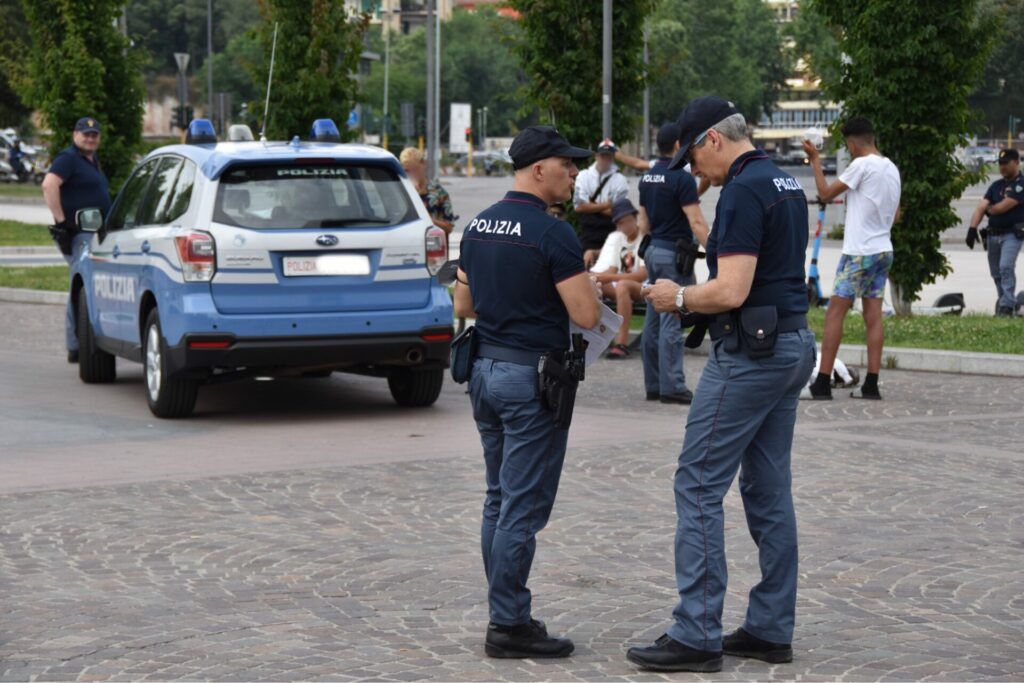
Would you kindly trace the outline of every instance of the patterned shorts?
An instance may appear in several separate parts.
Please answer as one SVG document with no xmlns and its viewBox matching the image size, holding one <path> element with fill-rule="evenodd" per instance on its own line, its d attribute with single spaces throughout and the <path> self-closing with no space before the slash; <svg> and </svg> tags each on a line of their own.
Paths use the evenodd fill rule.
<svg viewBox="0 0 1024 683">
<path fill-rule="evenodd" d="M 851 299 L 862 298 L 883 298 L 885 285 L 889 271 L 893 262 L 893 252 L 884 252 L 882 253 L 862 256 L 842 255 L 837 268 L 833 291 L 834 296 Z"/>
</svg>

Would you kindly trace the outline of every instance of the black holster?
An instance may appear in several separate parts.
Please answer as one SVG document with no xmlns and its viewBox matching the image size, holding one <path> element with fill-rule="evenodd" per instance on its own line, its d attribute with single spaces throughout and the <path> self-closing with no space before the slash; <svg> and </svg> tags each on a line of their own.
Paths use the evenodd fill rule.
<svg viewBox="0 0 1024 683">
<path fill-rule="evenodd" d="M 66 223 L 48 226 L 49 233 L 63 255 L 71 255 L 73 239 L 75 232 L 67 227 Z"/>
<path fill-rule="evenodd" d="M 454 381 L 461 384 L 467 382 L 471 378 L 473 364 L 477 354 L 477 339 L 474 326 L 469 326 L 453 339 L 450 352 L 450 373 Z"/>
<path fill-rule="evenodd" d="M 579 384 L 585 377 L 585 344 L 581 334 L 573 334 L 573 348 L 560 359 L 553 354 L 546 354 L 540 358 L 538 370 L 540 377 L 540 393 L 542 406 L 553 413 L 554 426 L 559 429 L 568 429 L 571 424 L 576 396 Z"/>
<path fill-rule="evenodd" d="M 691 240 L 679 239 L 676 243 L 675 266 L 677 273 L 686 278 L 692 278 L 694 274 L 696 259 L 705 258 L 705 254 L 699 250 L 699 245 Z"/>
</svg>

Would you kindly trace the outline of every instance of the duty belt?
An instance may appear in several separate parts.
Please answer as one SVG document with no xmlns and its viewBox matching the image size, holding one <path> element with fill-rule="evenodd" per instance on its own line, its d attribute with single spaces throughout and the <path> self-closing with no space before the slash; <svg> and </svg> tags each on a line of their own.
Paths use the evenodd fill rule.
<svg viewBox="0 0 1024 683">
<path fill-rule="evenodd" d="M 541 357 L 551 352 L 530 351 L 505 347 L 488 343 L 480 342 L 477 348 L 477 357 L 508 362 L 535 367 L 537 367 Z"/>
<path fill-rule="evenodd" d="M 708 325 L 708 329 L 711 339 L 715 341 L 732 333 L 736 324 L 735 316 L 730 312 L 712 316 Z M 779 318 L 777 324 L 777 330 L 779 334 L 808 328 L 806 313 Z"/>
</svg>

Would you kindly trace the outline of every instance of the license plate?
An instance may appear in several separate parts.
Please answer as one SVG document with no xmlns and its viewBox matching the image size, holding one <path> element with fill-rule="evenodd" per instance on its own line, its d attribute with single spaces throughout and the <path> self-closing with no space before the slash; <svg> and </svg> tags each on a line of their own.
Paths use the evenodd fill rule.
<svg viewBox="0 0 1024 683">
<path fill-rule="evenodd" d="M 288 277 L 307 276 L 364 276 L 370 274 L 370 266 L 368 256 L 360 254 L 327 254 L 318 256 L 300 257 L 284 257 L 283 264 L 284 275 Z"/>
</svg>

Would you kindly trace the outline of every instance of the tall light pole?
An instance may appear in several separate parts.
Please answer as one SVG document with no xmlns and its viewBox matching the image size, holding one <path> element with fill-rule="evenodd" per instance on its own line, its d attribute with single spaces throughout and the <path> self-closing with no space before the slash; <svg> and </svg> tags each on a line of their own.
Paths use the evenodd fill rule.
<svg viewBox="0 0 1024 683">
<path fill-rule="evenodd" d="M 643 154 L 645 159 L 651 158 L 650 94 L 648 79 L 649 52 L 648 48 L 649 36 L 649 27 L 647 19 L 645 19 L 643 31 L 643 51 L 644 79 L 645 85 L 643 93 L 643 133 L 642 137 L 643 145 Z"/>
<path fill-rule="evenodd" d="M 390 35 L 391 29 L 389 19 L 382 22 L 382 28 L 384 32 L 385 51 L 384 66 L 383 122 L 383 143 L 382 147 L 387 150 L 389 146 L 389 121 L 388 117 L 389 113 L 389 76 L 390 54 Z M 383 10 L 390 18 L 390 7 Z M 384 4 L 390 4 L 388 1 Z"/>
<path fill-rule="evenodd" d="M 602 70 L 602 137 L 611 138 L 612 134 L 612 0 L 603 0 L 603 36 L 602 45 L 603 49 Z"/>
<path fill-rule="evenodd" d="M 219 119 L 214 114 L 213 68 L 213 64 L 212 60 L 213 56 L 212 25 L 212 0 L 207 0 L 207 46 L 208 50 L 207 59 L 208 102 L 209 110 L 206 115 L 213 121 Z"/>
<path fill-rule="evenodd" d="M 426 119 L 427 153 L 426 157 L 428 176 L 432 179 L 436 177 L 434 173 L 434 159 L 437 153 L 434 137 L 436 113 L 435 115 L 434 63 L 435 59 L 434 44 L 435 0 L 427 0 L 426 37 L 426 66 L 427 72 L 426 91 Z"/>
<path fill-rule="evenodd" d="M 440 173 L 441 149 L 441 115 L 441 23 L 435 4 L 434 28 L 435 32 L 434 79 L 434 145 L 437 151 L 433 158 L 433 166 L 430 177 L 436 178 Z"/>
</svg>

